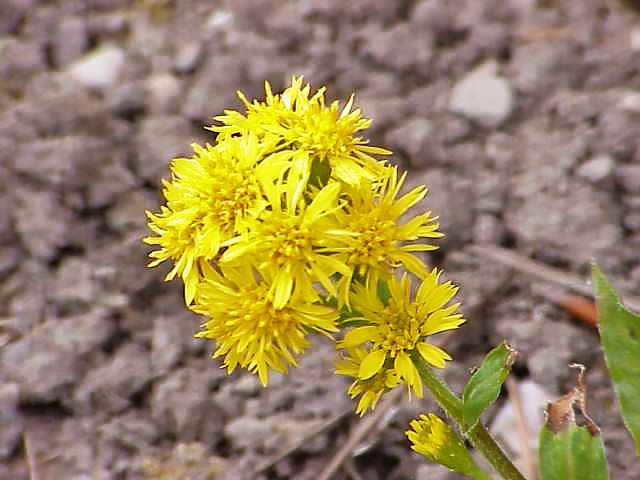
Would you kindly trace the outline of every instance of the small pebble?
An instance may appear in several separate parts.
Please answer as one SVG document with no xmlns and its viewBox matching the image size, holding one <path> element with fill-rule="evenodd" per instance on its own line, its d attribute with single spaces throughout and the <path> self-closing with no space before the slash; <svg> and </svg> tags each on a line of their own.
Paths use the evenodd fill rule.
<svg viewBox="0 0 640 480">
<path fill-rule="evenodd" d="M 125 61 L 125 56 L 122 50 L 114 45 L 105 45 L 90 52 L 72 64 L 68 71 L 71 76 L 82 85 L 88 88 L 104 88 L 109 87 L 116 83 Z"/>
<path fill-rule="evenodd" d="M 178 50 L 174 63 L 174 68 L 177 73 L 189 73 L 196 69 L 203 57 L 203 46 L 198 42 L 193 42 L 184 46 Z"/>
<path fill-rule="evenodd" d="M 619 106 L 622 110 L 629 112 L 629 113 L 640 114 L 640 93 L 631 92 L 627 95 L 620 101 Z"/>
<path fill-rule="evenodd" d="M 611 156 L 604 154 L 606 155 L 600 155 L 593 157 L 578 167 L 576 171 L 576 175 L 595 184 L 611 177 L 615 166 L 614 160 Z"/>
<path fill-rule="evenodd" d="M 616 178 L 624 192 L 631 194 L 640 194 L 640 165 L 633 165 L 625 165 L 619 166 L 616 170 Z"/>
<path fill-rule="evenodd" d="M 635 51 L 636 51 L 640 50 L 640 28 L 634 28 L 630 33 L 629 42 L 630 40 L 630 48 Z"/>
<path fill-rule="evenodd" d="M 505 78 L 498 76 L 496 72 L 497 68 L 495 62 L 488 62 L 467 73 L 454 85 L 449 102 L 450 111 L 461 114 L 487 127 L 495 127 L 502 123 L 512 113 L 514 106 L 514 98 L 512 89 L 509 83 Z"/>
</svg>

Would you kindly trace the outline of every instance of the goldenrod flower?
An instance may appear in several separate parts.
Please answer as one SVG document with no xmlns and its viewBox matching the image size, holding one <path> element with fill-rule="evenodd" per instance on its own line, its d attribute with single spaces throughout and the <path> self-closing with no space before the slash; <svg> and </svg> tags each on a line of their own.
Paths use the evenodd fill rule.
<svg viewBox="0 0 640 480">
<path fill-rule="evenodd" d="M 342 356 L 334 362 L 336 367 L 335 374 L 351 376 L 356 378 L 349 388 L 347 392 L 352 399 L 362 395 L 356 408 L 356 414 L 363 415 L 369 409 L 373 410 L 382 394 L 396 387 L 401 383 L 396 372 L 392 369 L 383 369 L 369 378 L 365 380 L 358 378 L 359 370 L 362 360 L 369 353 L 366 349 L 358 347 L 348 349 L 349 356 Z"/>
<path fill-rule="evenodd" d="M 266 81 L 266 99 L 249 101 L 241 92 L 237 93 L 247 108 L 245 113 L 228 110 L 214 119 L 221 123 L 208 129 L 218 133 L 213 145 L 193 145 L 193 157 L 172 159 L 170 181 L 163 181 L 166 202 L 157 213 L 146 212 L 152 234 L 143 240 L 159 248 L 150 253 L 152 267 L 166 260 L 174 262 L 165 279 L 180 277 L 185 285 L 184 297 L 189 308 L 209 318 L 197 336 L 216 339 L 218 347 L 213 356 L 222 357 L 229 372 L 240 366 L 255 372 L 266 385 L 270 369 L 283 372 L 308 345 L 306 334 L 313 330 L 328 334 L 337 330 L 338 310 L 345 305 L 362 315 L 361 324 L 345 335 L 339 346 L 349 349 L 349 356 L 339 361 L 338 372 L 356 378 L 348 393 L 353 397 L 360 396 L 358 414 L 374 407 L 382 394 L 402 382 L 421 396 L 422 382 L 409 357 L 415 349 L 432 365 L 444 366 L 449 354 L 425 341 L 429 335 L 456 327 L 464 321 L 454 305 L 445 307 L 457 289 L 450 282 L 440 285 L 435 268 L 429 275 L 415 252 L 434 250 L 435 246 L 420 240 L 441 237 L 435 217 L 429 212 L 401 221 L 407 210 L 425 197 L 426 187 L 418 187 L 399 197 L 406 176 L 373 156 L 392 153 L 371 145 L 358 134 L 372 123 L 353 107 L 353 95 L 341 106 L 339 102 L 326 103 L 324 87 L 314 92 L 300 77 L 293 77 L 290 87 L 275 95 Z M 403 267 L 423 280 L 414 303 L 410 301 L 410 280 L 406 275 L 399 281 L 394 276 L 394 268 Z M 392 296 L 386 302 L 377 297 L 380 283 L 388 284 Z"/>
<path fill-rule="evenodd" d="M 368 145 L 368 140 L 354 134 L 369 127 L 371 120 L 363 118 L 359 109 L 351 110 L 353 105 L 353 95 L 340 110 L 338 101 L 332 102 L 329 106 L 325 105 L 325 87 L 321 88 L 311 96 L 310 85 L 302 86 L 303 77 L 293 77 L 291 85 L 280 94 L 273 94 L 269 83 L 265 82 L 266 101 L 255 100 L 250 103 L 242 92 L 237 93 L 247 108 L 246 115 L 230 110 L 225 110 L 225 114 L 213 118 L 223 125 L 208 127 L 213 131 L 218 132 L 224 137 L 252 132 L 260 137 L 276 141 L 280 154 L 288 155 L 292 161 L 300 165 L 300 170 L 309 171 L 311 162 L 316 160 L 329 162 L 333 178 L 351 184 L 357 184 L 362 177 L 372 180 L 381 175 L 384 163 L 370 156 L 374 154 L 385 155 L 392 153 L 385 149 Z"/>
<path fill-rule="evenodd" d="M 144 242 L 153 245 L 161 247 L 149 254 L 154 259 L 148 266 L 155 266 L 169 258 L 175 264 L 164 279 L 170 280 L 178 274 L 185 282 L 185 299 L 188 305 L 193 301 L 196 287 L 200 279 L 200 266 L 203 261 L 211 261 L 218 253 L 223 243 L 237 234 L 241 220 L 246 216 L 256 216 L 268 203 L 263 197 L 261 184 L 272 184 L 275 169 L 268 164 L 258 166 L 269 149 L 268 145 L 259 143 L 255 134 L 240 138 L 231 138 L 221 144 L 201 146 L 193 144 L 194 155 L 190 158 L 177 158 L 171 161 L 171 182 L 163 181 L 164 187 L 163 194 L 167 201 L 158 215 L 147 211 L 150 229 L 158 236 L 145 237 Z"/>
<path fill-rule="evenodd" d="M 230 374 L 238 365 L 258 374 L 262 385 L 267 386 L 269 370 L 286 373 L 289 365 L 298 365 L 293 354 L 300 354 L 310 345 L 306 337 L 309 331 L 317 331 L 327 335 L 337 330 L 336 323 L 339 316 L 334 309 L 299 299 L 291 299 L 284 308 L 276 308 L 269 292 L 272 279 L 265 277 L 260 278 L 248 265 L 235 268 L 222 268 L 220 273 L 209 267 L 205 267 L 205 278 L 198 287 L 195 302 L 191 308 L 197 313 L 207 316 L 211 319 L 204 323 L 197 337 L 214 339 L 219 347 L 213 354 L 213 358 L 224 356 L 224 365 Z"/>
<path fill-rule="evenodd" d="M 455 435 L 450 429 L 439 417 L 432 413 L 427 415 L 421 414 L 418 419 L 414 419 L 410 423 L 411 430 L 407 430 L 405 434 L 412 444 L 412 449 L 434 461 L 439 456 L 441 451 L 448 441 L 451 436 Z"/>
<path fill-rule="evenodd" d="M 316 193 L 311 202 L 307 205 L 302 201 L 298 190 L 285 191 L 283 197 L 274 186 L 273 193 L 267 192 L 270 200 L 268 209 L 263 211 L 261 216 L 253 220 L 245 233 L 227 242 L 228 248 L 219 261 L 223 265 L 253 265 L 260 273 L 267 273 L 273 280 L 269 293 L 275 308 L 283 308 L 294 294 L 308 301 L 317 301 L 319 296 L 313 284 L 318 281 L 330 294 L 336 296 L 337 292 L 331 277 L 336 271 L 343 275 L 350 275 L 350 269 L 342 262 L 325 251 L 330 249 L 332 238 L 326 233 L 336 227 L 332 214 L 339 208 L 340 183 L 332 182 Z"/>
<path fill-rule="evenodd" d="M 433 413 L 427 415 L 422 414 L 410 422 L 411 429 L 404 432 L 412 444 L 411 448 L 432 461 L 443 465 L 454 471 L 480 479 L 490 479 L 476 464 L 460 438 L 445 422 Z"/>
<path fill-rule="evenodd" d="M 348 205 L 336 214 L 342 230 L 333 232 L 343 245 L 337 250 L 342 261 L 353 267 L 353 271 L 376 286 L 378 279 L 385 279 L 390 276 L 392 268 L 402 266 L 420 278 L 426 275 L 424 263 L 411 252 L 426 251 L 437 249 L 435 245 L 414 242 L 422 238 L 439 238 L 444 235 L 438 231 L 437 217 L 432 217 L 429 211 L 415 216 L 404 223 L 400 223 L 400 218 L 411 207 L 423 199 L 428 190 L 423 186 L 417 187 L 400 198 L 396 198 L 406 177 L 406 172 L 398 180 L 397 167 L 388 167 L 388 174 L 376 185 L 372 186 L 363 182 L 356 188 L 350 188 L 347 192 L 350 198 Z M 348 295 L 352 279 L 351 275 L 340 279 L 340 304 L 349 304 Z"/>
<path fill-rule="evenodd" d="M 354 309 L 361 314 L 366 325 L 357 327 L 347 333 L 342 341 L 338 343 L 338 348 L 346 348 L 362 345 L 368 345 L 368 353 L 360 361 L 357 378 L 361 380 L 367 380 L 385 369 L 393 369 L 398 376 L 418 397 L 422 397 L 422 384 L 418 371 L 409 357 L 415 348 L 427 362 L 437 367 L 444 367 L 446 361 L 452 359 L 445 351 L 427 342 L 427 337 L 436 333 L 456 328 L 465 321 L 460 313 L 455 313 L 460 303 L 445 306 L 459 289 L 450 282 L 438 284 L 440 273 L 434 268 L 422 282 L 417 291 L 415 301 L 411 303 L 411 282 L 406 273 L 399 281 L 393 276 L 388 282 L 390 297 L 386 303 L 379 298 L 377 285 L 366 285 L 356 284 L 353 299 Z"/>
</svg>

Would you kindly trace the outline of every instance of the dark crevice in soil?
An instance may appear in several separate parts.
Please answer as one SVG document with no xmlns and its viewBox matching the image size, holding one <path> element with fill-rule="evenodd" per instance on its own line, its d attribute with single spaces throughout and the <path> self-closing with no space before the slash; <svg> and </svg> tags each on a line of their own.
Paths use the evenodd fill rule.
<svg viewBox="0 0 640 480">
<path fill-rule="evenodd" d="M 72 256 L 81 256 L 85 254 L 85 249 L 83 246 L 75 244 L 70 244 L 61 247 L 57 249 L 55 254 L 52 259 L 51 258 L 47 264 L 50 269 L 56 269 L 62 262 L 65 258 Z"/>
<path fill-rule="evenodd" d="M 397 466 L 399 462 L 397 457 L 389 455 L 386 451 L 381 451 L 377 449 L 373 449 L 356 458 L 356 464 L 359 471 L 363 474 L 365 478 L 373 478 L 386 479 Z"/>
<path fill-rule="evenodd" d="M 21 403 L 19 407 L 20 412 L 26 417 L 44 417 L 48 418 L 52 417 L 57 418 L 69 417 L 73 415 L 73 412 L 62 404 L 59 399 L 51 401 L 26 401 Z"/>
<path fill-rule="evenodd" d="M 149 402 L 148 402 L 150 394 L 151 394 L 152 386 L 151 382 L 149 382 L 139 391 L 134 394 L 130 399 L 131 404 L 133 408 L 147 409 Z"/>
<path fill-rule="evenodd" d="M 102 346 L 102 351 L 109 355 L 113 354 L 120 346 L 128 341 L 131 337 L 131 333 L 128 331 L 120 327 L 116 331 Z"/>
<path fill-rule="evenodd" d="M 160 281 L 152 281 L 130 297 L 130 304 L 131 308 L 138 311 L 148 311 L 150 306 L 156 298 L 167 294 L 169 290 L 167 283 Z M 164 278 L 161 274 L 160 279 Z"/>
<path fill-rule="evenodd" d="M 467 40 L 470 32 L 468 28 L 464 28 L 458 30 L 446 29 L 436 32 L 435 40 L 435 44 L 436 48 L 448 48 L 453 47 L 457 44 L 461 43 Z"/>
<path fill-rule="evenodd" d="M 214 445 L 214 449 L 217 455 L 223 458 L 232 458 L 233 452 L 232 443 L 225 437 L 221 437 L 221 439 Z"/>
</svg>

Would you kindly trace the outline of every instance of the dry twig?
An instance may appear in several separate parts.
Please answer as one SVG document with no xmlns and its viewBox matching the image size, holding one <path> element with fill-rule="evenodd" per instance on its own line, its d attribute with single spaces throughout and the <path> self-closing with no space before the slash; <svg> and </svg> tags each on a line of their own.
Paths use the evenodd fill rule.
<svg viewBox="0 0 640 480">
<path fill-rule="evenodd" d="M 560 285 L 593 299 L 594 295 L 593 288 L 585 280 L 580 277 L 530 259 L 510 250 L 492 245 L 482 245 L 477 244 L 469 246 L 471 251 L 513 268 L 519 271 L 539 278 L 551 284 L 555 284 Z M 631 297 L 623 298 L 623 303 L 629 308 L 636 311 L 640 311 L 640 299 Z"/>
<path fill-rule="evenodd" d="M 25 456 L 29 470 L 30 480 L 40 480 L 41 478 L 38 467 L 37 461 L 34 454 L 29 437 L 28 432 L 25 432 L 23 436 L 23 441 Z"/>
<path fill-rule="evenodd" d="M 353 412 L 353 408 L 348 408 L 327 420 L 316 428 L 311 430 L 308 434 L 299 439 L 299 441 L 284 450 L 258 467 L 254 472 L 254 476 L 256 477 L 261 473 L 267 470 L 283 459 L 297 451 L 300 447 L 316 436 L 328 430 L 334 426 L 345 417 Z"/>
<path fill-rule="evenodd" d="M 529 442 L 529 438 L 531 438 L 531 430 L 524 412 L 524 408 L 522 398 L 516 381 L 512 377 L 508 376 L 505 381 L 509 397 L 513 405 L 516 416 L 517 428 L 522 450 L 523 469 L 526 478 L 533 480 L 536 476 L 537 469 L 534 455 Z"/>
<path fill-rule="evenodd" d="M 383 397 L 375 411 L 367 417 L 363 418 L 352 432 L 347 440 L 336 453 L 330 462 L 324 469 L 319 476 L 317 480 L 329 480 L 345 461 L 360 442 L 376 425 L 380 421 L 384 418 L 387 412 L 399 399 L 405 390 L 398 388 Z"/>
</svg>

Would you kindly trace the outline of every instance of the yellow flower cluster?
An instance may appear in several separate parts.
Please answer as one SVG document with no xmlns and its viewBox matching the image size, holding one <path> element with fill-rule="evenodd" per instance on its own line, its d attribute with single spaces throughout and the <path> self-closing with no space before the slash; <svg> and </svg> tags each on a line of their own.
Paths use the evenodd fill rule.
<svg viewBox="0 0 640 480">
<path fill-rule="evenodd" d="M 411 448 L 418 453 L 437 463 L 444 465 L 453 471 L 479 479 L 490 479 L 476 464 L 463 442 L 453 430 L 439 417 L 431 412 L 427 415 L 421 414 L 418 419 L 414 419 L 410 423 L 411 428 L 404 433 L 411 443 Z"/>
<path fill-rule="evenodd" d="M 225 111 L 209 129 L 218 133 L 213 144 L 193 145 L 193 156 L 171 161 L 171 179 L 163 183 L 166 202 L 157 213 L 147 212 L 152 235 L 144 241 L 158 248 L 150 253 L 152 267 L 168 259 L 173 265 L 165 279 L 182 278 L 187 307 L 208 318 L 197 336 L 214 339 L 218 347 L 212 356 L 221 357 L 229 373 L 239 366 L 257 374 L 265 386 L 270 370 L 284 372 L 309 345 L 307 335 L 313 331 L 329 335 L 355 325 L 337 345 L 346 352 L 337 362 L 337 372 L 354 378 L 349 394 L 360 397 L 358 413 L 374 407 L 381 394 L 402 383 L 417 395 L 422 396 L 421 380 L 409 357 L 415 349 L 432 365 L 442 367 L 451 357 L 426 341 L 430 335 L 459 326 L 464 320 L 456 311 L 458 304 L 446 306 L 458 289 L 449 282 L 440 283 L 438 270 L 428 271 L 416 253 L 438 248 L 422 240 L 442 237 L 435 217 L 428 212 L 405 219 L 406 212 L 424 198 L 428 190 L 422 186 L 400 194 L 406 175 L 399 175 L 396 167 L 372 156 L 392 153 L 371 145 L 358 134 L 372 123 L 353 107 L 353 96 L 341 108 L 338 101 L 326 105 L 324 88 L 313 93 L 300 77 L 294 77 L 290 86 L 278 95 L 265 83 L 266 99 L 249 101 L 239 92 L 247 112 Z M 396 275 L 401 268 L 422 281 L 412 302 L 410 274 Z"/>
</svg>

